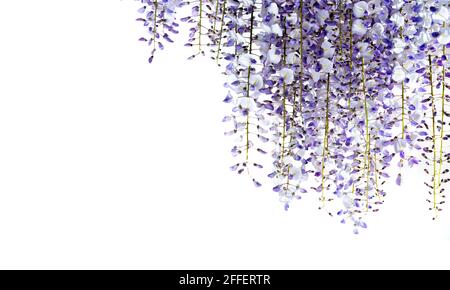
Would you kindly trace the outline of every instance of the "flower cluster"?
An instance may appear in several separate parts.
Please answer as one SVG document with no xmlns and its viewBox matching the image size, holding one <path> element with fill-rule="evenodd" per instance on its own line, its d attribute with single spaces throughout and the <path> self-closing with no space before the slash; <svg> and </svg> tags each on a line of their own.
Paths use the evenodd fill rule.
<svg viewBox="0 0 450 290">
<path fill-rule="evenodd" d="M 231 151 L 236 160 L 230 168 L 238 173 L 249 175 L 255 186 L 260 187 L 264 181 L 257 177 L 265 175 L 287 210 L 293 200 L 300 199 L 306 193 L 317 194 L 318 207 L 345 224 L 352 224 L 355 233 L 368 226 L 364 220 L 368 213 L 378 212 L 387 194 L 383 188 L 390 178 L 401 187 L 403 167 L 422 164 L 429 179 L 424 183 L 429 192 L 428 204 L 436 219 L 445 201 L 445 185 L 450 181 L 449 112 L 450 66 L 447 61 L 450 48 L 450 4 L 448 0 L 272 0 L 199 0 L 190 2 L 181 0 L 140 0 L 145 6 L 138 10 L 144 16 L 138 19 L 148 27 L 150 36 L 140 39 L 152 46 L 151 61 L 156 50 L 164 48 L 163 40 L 171 42 L 170 34 L 178 33 L 177 15 L 187 9 L 188 15 L 179 19 L 189 30 L 189 37 L 185 45 L 194 49 L 193 58 L 198 55 L 209 55 L 228 77 L 224 102 L 231 105 L 230 114 L 224 118 L 228 128 L 225 135 L 235 137 L 235 144 Z"/>
<path fill-rule="evenodd" d="M 180 0 L 137 0 L 144 4 L 138 11 L 142 16 L 136 20 L 140 22 L 143 22 L 144 26 L 148 28 L 149 36 L 140 38 L 140 41 L 148 43 L 151 48 L 152 46 L 151 55 L 148 62 L 152 63 L 153 61 L 154 55 L 158 49 L 160 50 L 164 50 L 164 42 L 172 43 L 173 41 L 170 36 L 170 34 L 177 34 L 179 33 L 178 29 L 179 25 L 176 18 L 176 9 L 183 6 L 183 2 Z"/>
</svg>

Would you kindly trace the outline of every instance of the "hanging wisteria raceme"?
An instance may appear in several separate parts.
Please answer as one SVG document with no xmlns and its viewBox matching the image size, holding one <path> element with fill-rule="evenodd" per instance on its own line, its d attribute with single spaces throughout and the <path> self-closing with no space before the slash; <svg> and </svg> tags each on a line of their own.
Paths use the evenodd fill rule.
<svg viewBox="0 0 450 290">
<path fill-rule="evenodd" d="M 147 27 L 150 36 L 140 38 L 140 41 L 148 43 L 151 48 L 151 54 L 149 60 L 152 64 L 156 50 L 164 50 L 164 42 L 172 43 L 171 34 L 177 34 L 179 33 L 178 29 L 179 25 L 177 21 L 176 14 L 177 8 L 183 7 L 183 2 L 180 0 L 136 0 L 144 4 L 138 11 L 142 16 L 136 20 L 140 22 L 143 22 L 145 27 Z"/>
<path fill-rule="evenodd" d="M 224 101 L 233 105 L 232 114 L 225 117 L 224 121 L 231 121 L 232 129 L 224 134 L 236 137 L 236 145 L 232 149 L 233 154 L 239 161 L 231 169 L 240 173 L 249 173 L 256 187 L 260 187 L 261 183 L 254 176 L 253 171 L 264 167 L 258 161 L 258 156 L 267 152 L 260 146 L 256 147 L 256 142 L 263 143 L 268 143 L 267 130 L 263 128 L 265 123 L 264 109 L 259 102 L 259 91 L 263 86 L 263 80 L 260 73 L 261 67 L 258 56 L 254 48 L 256 39 L 255 24 L 258 13 L 256 5 L 253 1 L 240 2 L 236 1 L 229 1 L 225 8 L 232 13 L 226 20 L 226 28 L 223 36 L 226 41 L 219 50 L 218 45 L 219 59 L 221 54 L 226 64 L 225 72 L 229 77 L 229 81 L 226 85 L 229 91 Z"/>
<path fill-rule="evenodd" d="M 262 55 L 263 69 L 262 74 L 266 85 L 262 91 L 267 97 L 264 104 L 267 113 L 272 121 L 269 130 L 273 147 L 271 156 L 273 160 L 272 171 L 268 176 L 274 180 L 273 190 L 279 194 L 287 209 L 291 200 L 295 198 L 301 198 L 302 190 L 298 181 L 302 174 L 306 174 L 304 167 L 299 162 L 302 158 L 302 154 L 296 149 L 296 141 L 303 136 L 302 127 L 294 125 L 299 108 L 298 89 L 295 85 L 295 77 L 300 59 L 298 55 L 299 47 L 299 38 L 295 37 L 298 32 L 298 8 L 293 1 L 284 1 L 278 4 L 271 1 L 263 1 L 262 14 L 263 19 L 258 44 Z"/>
<path fill-rule="evenodd" d="M 448 177 L 449 169 L 448 170 L 449 157 L 447 141 L 449 137 L 448 122 L 446 119 L 449 115 L 447 111 L 449 98 L 447 91 L 446 77 L 448 77 L 447 50 L 450 40 L 450 33 L 447 24 L 449 21 L 448 1 L 428 1 L 424 5 L 424 9 L 419 16 L 424 24 L 418 40 L 418 51 L 417 55 L 418 65 L 416 72 L 420 74 L 419 81 L 421 82 L 420 93 L 424 96 L 422 100 L 426 112 L 420 122 L 420 141 L 424 142 L 423 149 L 423 156 L 427 167 L 424 171 L 432 178 L 424 184 L 428 187 L 430 199 L 426 199 L 430 205 L 430 209 L 433 213 L 434 219 L 436 219 L 444 204 L 445 192 L 444 184 L 449 181 Z"/>
<path fill-rule="evenodd" d="M 140 39 L 151 46 L 150 63 L 156 51 L 164 49 L 165 42 L 172 42 L 172 35 L 184 29 L 189 33 L 185 45 L 193 50 L 189 60 L 199 55 L 206 55 L 219 65 L 221 72 L 227 76 L 224 102 L 230 105 L 230 114 L 224 117 L 227 128 L 225 135 L 232 137 L 235 143 L 231 150 L 234 161 L 231 169 L 242 175 L 248 175 L 257 188 L 266 183 L 276 193 L 287 211 L 293 201 L 307 194 L 317 195 L 317 207 L 344 224 L 350 224 L 356 234 L 367 226 L 365 219 L 368 214 L 378 212 L 386 199 L 385 185 L 389 180 L 401 187 L 406 167 L 423 166 L 428 177 L 424 182 L 424 191 L 428 191 L 427 201 L 433 219 L 437 219 L 445 201 L 445 187 L 450 180 L 449 80 L 450 68 L 448 61 L 450 46 L 450 5 L 448 0 L 337 0 L 333 1 L 319 0 L 244 0 L 200 0 L 194 1 L 172 0 L 161 1 L 139 0 L 144 6 L 139 9 L 141 20 L 148 29 L 148 35 Z"/>
</svg>

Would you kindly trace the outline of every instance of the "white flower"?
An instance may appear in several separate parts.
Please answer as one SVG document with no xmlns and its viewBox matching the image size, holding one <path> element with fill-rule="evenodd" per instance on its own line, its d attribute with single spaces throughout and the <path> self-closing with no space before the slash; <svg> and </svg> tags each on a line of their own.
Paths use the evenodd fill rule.
<svg viewBox="0 0 450 290">
<path fill-rule="evenodd" d="M 397 10 L 398 10 L 403 6 L 405 1 L 403 0 L 394 0 L 392 4 L 392 8 L 396 9 Z"/>
<path fill-rule="evenodd" d="M 236 21 L 239 27 L 240 26 L 245 26 L 247 23 L 245 19 L 241 17 L 240 17 L 236 19 Z"/>
<path fill-rule="evenodd" d="M 404 81 L 406 78 L 406 72 L 402 66 L 398 65 L 394 68 L 392 79 L 396 82 L 400 83 Z"/>
<path fill-rule="evenodd" d="M 277 51 L 275 47 L 272 47 L 268 52 L 268 61 L 274 64 L 278 64 L 281 60 L 281 55 L 276 53 L 278 52 Z"/>
<path fill-rule="evenodd" d="M 353 13 L 355 17 L 360 18 L 364 17 L 365 13 L 367 12 L 369 8 L 368 3 L 364 1 L 362 1 L 355 3 L 353 9 Z"/>
<path fill-rule="evenodd" d="M 285 84 L 289 85 L 293 83 L 294 79 L 294 73 L 292 69 L 287 68 L 283 68 L 280 72 L 280 77 L 283 78 Z"/>
<path fill-rule="evenodd" d="M 316 15 L 319 21 L 320 25 L 324 25 L 326 20 L 330 17 L 328 16 L 330 16 L 328 11 L 326 10 L 318 10 L 316 13 Z"/>
<path fill-rule="evenodd" d="M 422 31 L 419 35 L 417 39 L 416 40 L 418 44 L 419 45 L 430 42 L 432 38 L 430 34 L 431 33 L 425 32 L 427 31 Z"/>
<path fill-rule="evenodd" d="M 364 58 L 365 61 L 371 61 L 369 60 L 373 59 L 373 53 L 369 47 L 369 44 L 364 42 L 362 43 L 358 43 L 357 46 L 359 50 L 358 57 L 359 58 Z"/>
<path fill-rule="evenodd" d="M 273 33 L 281 37 L 282 35 L 283 37 L 283 32 L 279 24 L 278 23 L 274 23 L 276 24 L 273 24 L 271 28 L 272 32 Z"/>
<path fill-rule="evenodd" d="M 364 24 L 364 22 L 360 19 L 356 19 L 353 24 L 352 30 L 354 34 L 360 36 L 364 36 L 367 31 L 367 29 Z"/>
<path fill-rule="evenodd" d="M 272 33 L 272 31 L 271 26 L 268 25 L 264 23 L 261 23 L 261 26 L 260 26 L 263 32 L 268 33 Z"/>
<path fill-rule="evenodd" d="M 400 27 L 403 27 L 405 25 L 405 21 L 404 16 L 399 13 L 396 13 L 392 15 L 390 19 L 393 23 Z"/>
<path fill-rule="evenodd" d="M 438 42 L 443 45 L 450 43 L 450 30 L 447 28 L 443 30 L 438 38 Z"/>
<path fill-rule="evenodd" d="M 372 32 L 373 33 L 377 35 L 381 35 L 383 34 L 385 30 L 384 26 L 380 23 L 375 23 L 377 24 L 374 24 L 371 30 Z"/>
<path fill-rule="evenodd" d="M 252 60 L 255 57 L 250 54 L 244 54 L 240 56 L 238 62 L 239 60 L 239 64 L 245 67 L 249 67 L 251 65 L 252 61 Z"/>
<path fill-rule="evenodd" d="M 289 64 L 298 64 L 300 61 L 299 57 L 296 53 L 292 52 L 293 53 L 289 53 L 286 57 L 286 63 Z"/>
<path fill-rule="evenodd" d="M 240 34 L 236 34 L 235 31 L 232 30 L 228 32 L 230 34 L 230 38 L 237 42 L 238 44 L 245 43 L 246 39 Z"/>
<path fill-rule="evenodd" d="M 292 13 L 288 15 L 286 19 L 287 22 L 293 25 L 295 25 L 297 23 L 298 17 L 296 13 Z"/>
<path fill-rule="evenodd" d="M 367 10 L 369 14 L 379 14 L 379 11 L 382 9 L 381 5 L 380 0 L 372 0 L 368 2 L 368 10 Z"/>
<path fill-rule="evenodd" d="M 321 77 L 321 73 L 320 72 L 316 72 L 315 69 L 309 69 L 310 74 L 314 82 L 318 82 L 319 81 Z"/>
<path fill-rule="evenodd" d="M 326 39 L 322 44 L 321 47 L 324 51 L 324 57 L 327 58 L 332 58 L 334 56 L 335 52 L 335 48 L 333 48 L 333 44 Z"/>
<path fill-rule="evenodd" d="M 250 84 L 255 87 L 256 90 L 258 90 L 262 88 L 264 83 L 264 81 L 261 75 L 257 74 L 252 74 L 250 78 Z"/>
<path fill-rule="evenodd" d="M 366 88 L 370 89 L 371 88 L 376 87 L 377 83 L 374 79 L 370 79 L 366 81 Z"/>
<path fill-rule="evenodd" d="M 437 13 L 433 13 L 433 19 L 437 21 L 446 22 L 449 20 L 449 12 L 447 8 L 448 7 L 443 6 L 442 5 L 440 9 Z"/>
<path fill-rule="evenodd" d="M 244 6 L 245 7 L 249 7 L 255 5 L 255 1 L 253 0 L 241 0 L 241 1 Z"/>
<path fill-rule="evenodd" d="M 278 7 L 276 3 L 272 2 L 267 9 L 267 12 L 273 15 L 277 15 L 279 14 L 279 10 Z"/>
<path fill-rule="evenodd" d="M 352 207 L 353 203 L 353 199 L 348 196 L 349 195 L 345 195 L 342 197 L 342 201 L 345 208 L 348 209 Z"/>
<path fill-rule="evenodd" d="M 394 40 L 394 47 L 392 51 L 397 54 L 399 54 L 403 52 L 406 45 L 405 41 L 399 38 L 395 39 Z"/>
<path fill-rule="evenodd" d="M 247 98 L 241 97 L 243 98 L 237 98 L 236 101 L 236 105 L 239 105 L 243 107 L 250 108 L 248 109 L 253 110 L 258 106 L 253 98 Z"/>
<path fill-rule="evenodd" d="M 329 73 L 333 72 L 333 62 L 326 58 L 323 58 L 319 59 L 319 62 L 322 67 L 321 72 L 325 73 Z"/>
<path fill-rule="evenodd" d="M 416 34 L 417 32 L 417 28 L 414 26 L 412 26 L 408 25 L 408 27 L 407 25 L 403 31 L 403 34 L 406 36 L 412 36 Z"/>
<path fill-rule="evenodd" d="M 277 23 L 270 26 L 265 24 L 261 24 L 261 29 L 266 33 L 271 33 L 275 34 L 280 37 L 283 36 L 283 32 L 279 24 Z"/>
</svg>

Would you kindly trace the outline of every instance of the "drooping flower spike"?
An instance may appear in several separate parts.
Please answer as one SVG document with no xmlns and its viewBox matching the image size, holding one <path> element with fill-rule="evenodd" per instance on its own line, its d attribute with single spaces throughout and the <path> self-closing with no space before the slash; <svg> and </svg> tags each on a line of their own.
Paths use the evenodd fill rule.
<svg viewBox="0 0 450 290">
<path fill-rule="evenodd" d="M 186 10 L 188 14 L 178 18 L 190 35 L 185 45 L 193 50 L 190 59 L 198 55 L 207 55 L 215 61 L 228 78 L 224 101 L 231 106 L 231 113 L 223 118 L 228 127 L 225 135 L 235 137 L 235 144 L 231 151 L 236 160 L 230 168 L 240 174 L 248 174 L 255 186 L 262 187 L 264 176 L 287 210 L 294 199 L 300 199 L 305 194 L 317 194 L 317 206 L 343 223 L 353 225 L 355 234 L 368 226 L 364 220 L 367 215 L 379 211 L 386 198 L 385 183 L 391 180 L 401 187 L 405 168 L 422 164 L 429 177 L 424 186 L 429 190 L 428 203 L 435 219 L 442 210 L 445 199 L 445 186 L 450 180 L 449 88 L 450 68 L 447 60 L 450 47 L 450 5 L 448 0 L 339 0 L 335 1 L 315 0 L 260 1 L 210 0 L 184 1 L 179 0 L 151 1 L 140 0 L 145 6 L 138 10 L 144 16 L 138 19 L 148 26 L 150 36 L 140 39 L 151 44 L 151 61 L 156 50 L 164 48 L 163 41 L 172 42 L 170 34 L 178 33 L 179 25 L 176 16 Z"/>
<path fill-rule="evenodd" d="M 151 54 L 149 60 L 152 64 L 156 50 L 164 50 L 164 42 L 172 43 L 171 34 L 179 34 L 178 30 L 179 24 L 176 17 L 176 10 L 184 5 L 181 0 L 136 0 L 144 4 L 138 11 L 142 16 L 136 20 L 143 23 L 148 29 L 149 36 L 142 37 L 139 41 L 146 42 L 151 48 Z"/>
</svg>

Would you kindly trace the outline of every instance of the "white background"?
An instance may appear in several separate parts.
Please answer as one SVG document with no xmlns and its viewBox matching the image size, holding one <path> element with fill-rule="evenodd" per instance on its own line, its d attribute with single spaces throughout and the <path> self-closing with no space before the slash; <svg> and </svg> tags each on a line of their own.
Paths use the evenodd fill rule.
<svg viewBox="0 0 450 290">
<path fill-rule="evenodd" d="M 179 43 L 156 57 L 154 65 L 147 64 L 148 48 L 137 40 L 145 32 L 135 20 L 139 4 L 129 0 L 40 0 L 1 0 L 0 5 L 0 268 L 67 269 L 249 269 L 372 268 L 450 268 L 450 209 L 434 224 L 426 209 L 422 170 L 407 172 L 403 187 L 388 188 L 390 195 L 381 213 L 370 220 L 370 228 L 357 237 L 350 230 L 316 210 L 316 197 L 307 198 L 286 212 L 270 188 L 256 189 L 247 179 L 236 177 L 228 168 L 234 162 L 229 153 L 230 141 L 223 136 L 222 117 L 228 108 L 220 101 L 224 98 L 223 78 L 214 64 L 207 60 L 185 61 L 191 52 Z"/>
</svg>

